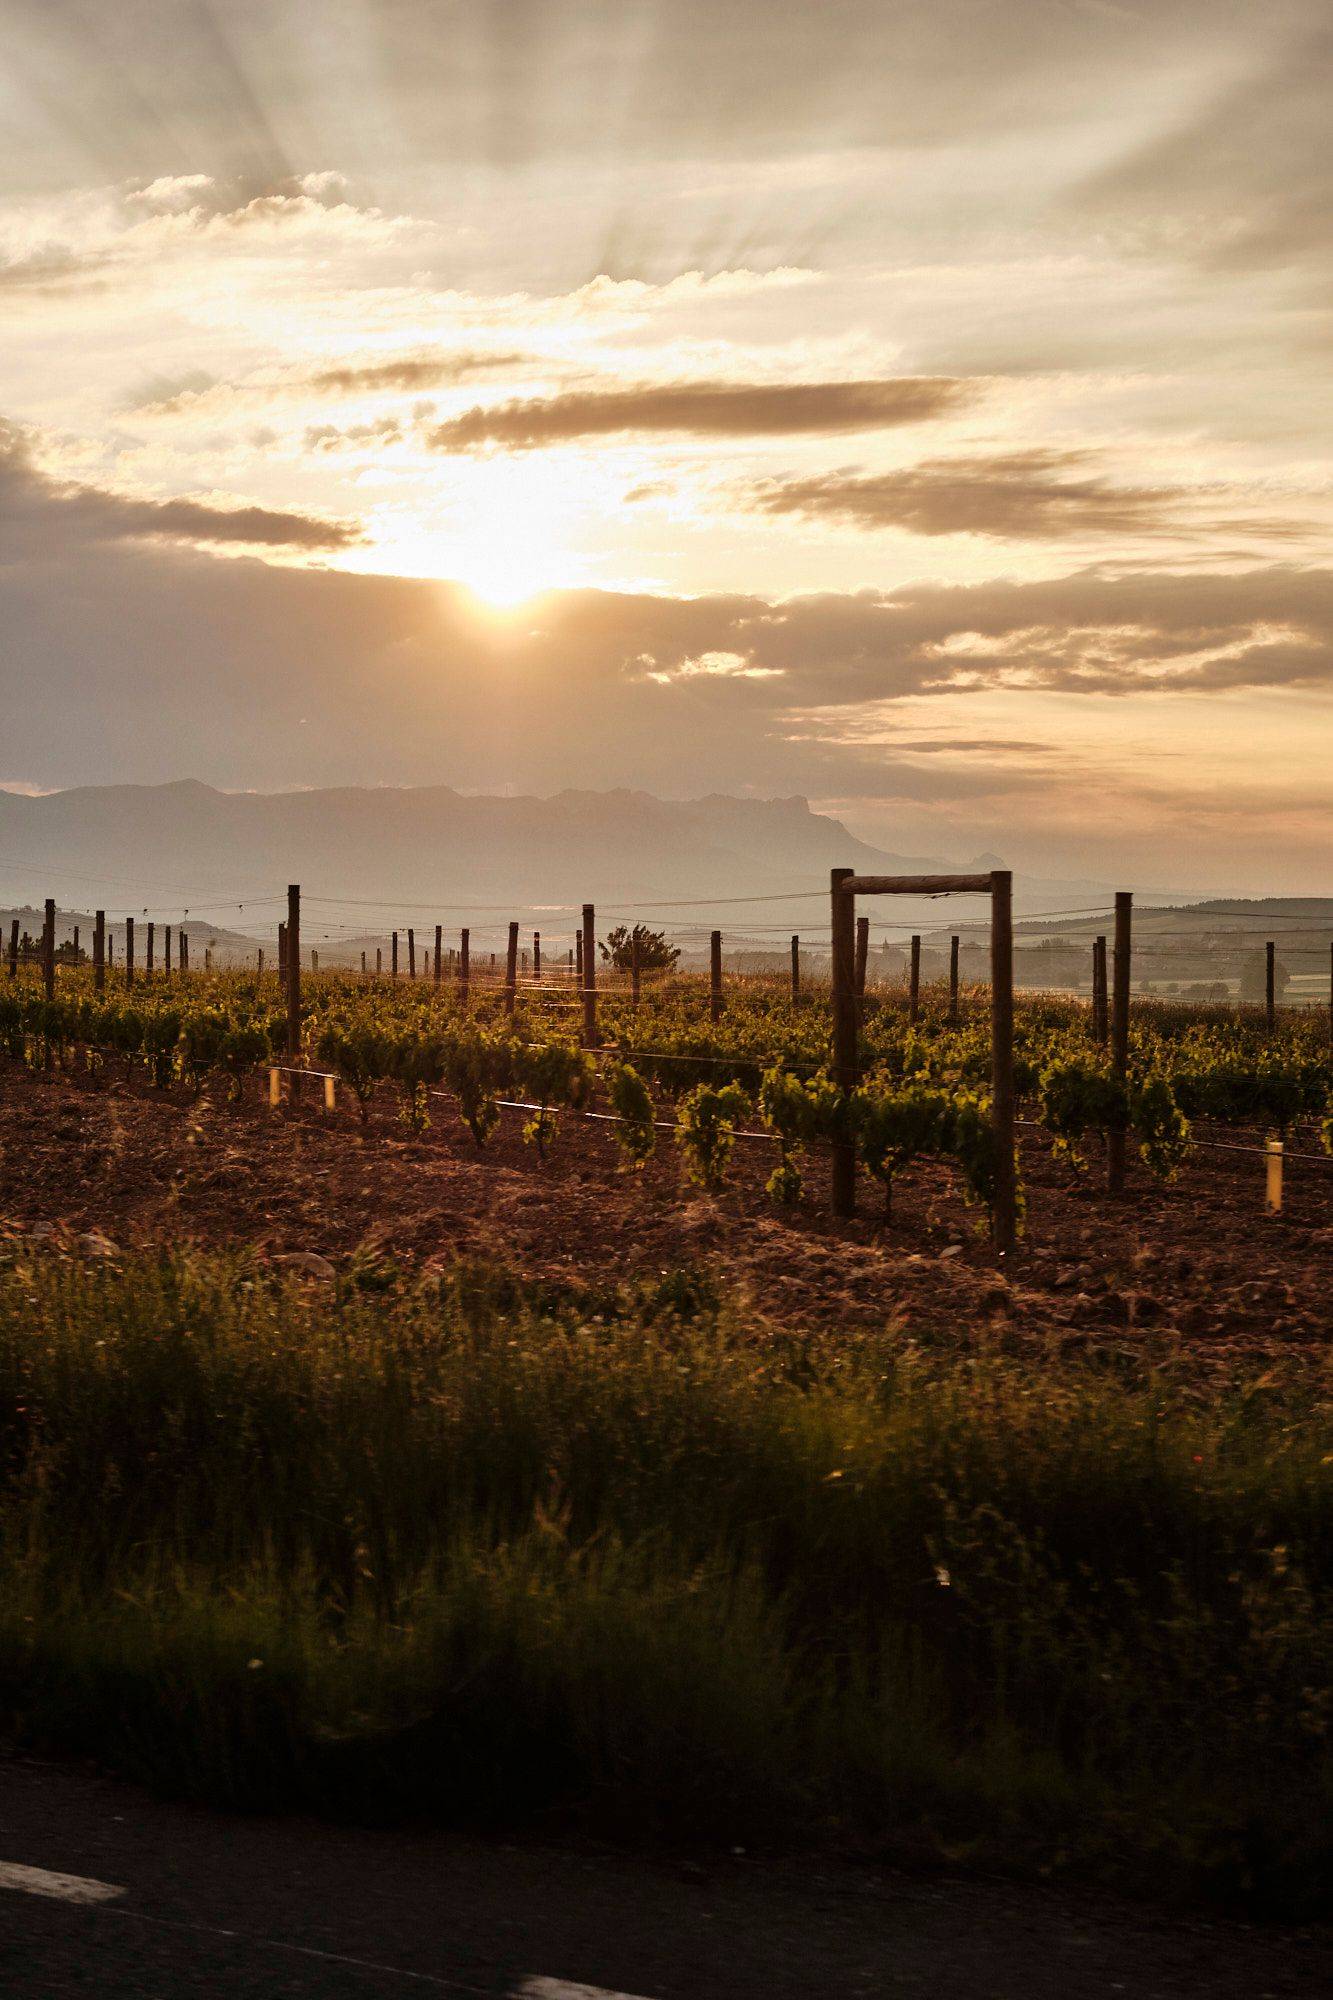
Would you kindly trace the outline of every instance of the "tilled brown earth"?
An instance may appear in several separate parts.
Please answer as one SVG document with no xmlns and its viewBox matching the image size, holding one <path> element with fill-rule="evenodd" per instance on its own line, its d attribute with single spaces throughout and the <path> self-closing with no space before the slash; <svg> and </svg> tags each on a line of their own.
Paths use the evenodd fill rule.
<svg viewBox="0 0 1333 2000">
<path fill-rule="evenodd" d="M 97 1076 L 42 1075 L 0 1064 L 0 1231 L 48 1237 L 78 1253 L 78 1236 L 99 1234 L 120 1250 L 169 1242 L 317 1253 L 340 1265 L 359 1249 L 391 1257 L 408 1273 L 466 1257 L 494 1260 L 552 1284 L 592 1287 L 701 1266 L 736 1288 L 752 1312 L 785 1324 L 898 1322 L 924 1339 L 969 1339 L 987 1331 L 1064 1347 L 1185 1348 L 1198 1359 L 1318 1351 L 1333 1332 L 1333 1169 L 1292 1159 L 1281 1216 L 1264 1214 L 1262 1159 L 1224 1151 L 1201 1154 L 1170 1187 L 1133 1168 L 1125 1196 L 1110 1200 L 1098 1160 L 1080 1178 L 1032 1131 L 1022 1135 L 1029 1211 L 1022 1248 L 1001 1271 L 947 1168 L 926 1163 L 902 1176 L 892 1224 L 883 1223 L 879 1186 L 863 1178 L 860 1216 L 843 1224 L 829 1218 L 826 1156 L 811 1152 L 805 1197 L 795 1210 L 777 1210 L 762 1192 L 774 1147 L 741 1140 L 726 1193 L 710 1198 L 691 1186 L 668 1134 L 642 1173 L 624 1173 L 610 1127 L 567 1116 L 544 1164 L 521 1138 L 522 1116 L 511 1113 L 481 1154 L 445 1101 L 433 1104 L 434 1127 L 419 1137 L 404 1130 L 387 1099 L 363 1129 L 351 1107 L 326 1116 L 316 1099 L 270 1112 L 253 1084 L 241 1104 Z"/>
</svg>

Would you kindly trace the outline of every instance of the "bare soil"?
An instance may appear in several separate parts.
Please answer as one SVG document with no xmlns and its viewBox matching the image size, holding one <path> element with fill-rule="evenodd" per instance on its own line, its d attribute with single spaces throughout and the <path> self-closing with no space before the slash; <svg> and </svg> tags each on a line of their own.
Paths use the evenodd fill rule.
<svg viewBox="0 0 1333 2000">
<path fill-rule="evenodd" d="M 522 1138 L 522 1115 L 511 1112 L 480 1154 L 446 1100 L 433 1100 L 430 1131 L 408 1133 L 386 1095 L 363 1128 L 347 1093 L 332 1116 L 321 1111 L 318 1084 L 301 1083 L 296 1101 L 271 1112 L 256 1082 L 232 1105 L 221 1082 L 199 1098 L 112 1072 L 38 1074 L 6 1061 L 0 1064 L 0 1233 L 101 1233 L 121 1250 L 171 1242 L 319 1253 L 339 1263 L 361 1249 L 392 1258 L 409 1274 L 465 1257 L 497 1261 L 555 1285 L 593 1288 L 682 1269 L 712 1268 L 760 1318 L 790 1326 L 899 1323 L 925 1340 L 972 1339 L 989 1331 L 1067 1349 L 1174 1350 L 1217 1361 L 1300 1351 L 1316 1359 L 1333 1335 L 1333 1164 L 1290 1159 L 1282 1214 L 1264 1214 L 1264 1160 L 1249 1153 L 1204 1151 L 1167 1187 L 1134 1165 L 1123 1197 L 1110 1199 L 1098 1158 L 1080 1176 L 1033 1130 L 1022 1133 L 1028 1221 L 1020 1250 L 1001 1268 L 947 1166 L 924 1163 L 902 1177 L 886 1224 L 879 1186 L 863 1177 L 858 1218 L 836 1223 L 828 1213 L 827 1156 L 811 1151 L 805 1196 L 795 1210 L 777 1209 L 763 1193 L 776 1149 L 740 1140 L 726 1193 L 706 1197 L 690 1184 L 669 1133 L 643 1172 L 624 1172 L 611 1127 L 567 1115 L 544 1163 Z"/>
</svg>

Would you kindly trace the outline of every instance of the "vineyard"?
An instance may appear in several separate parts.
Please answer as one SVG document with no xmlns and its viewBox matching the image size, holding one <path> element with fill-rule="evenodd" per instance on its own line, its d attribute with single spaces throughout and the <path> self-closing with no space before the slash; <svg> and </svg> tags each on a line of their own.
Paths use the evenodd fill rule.
<svg viewBox="0 0 1333 2000">
<path fill-rule="evenodd" d="M 232 1100 L 301 1090 L 304 1072 L 331 1080 L 362 1126 L 387 1102 L 404 1128 L 419 1135 L 441 1121 L 458 1120 L 481 1152 L 503 1119 L 518 1118 L 537 1162 L 546 1160 L 563 1122 L 577 1118 L 605 1125 L 627 1171 L 639 1170 L 660 1147 L 675 1146 L 687 1179 L 712 1194 L 724 1190 L 739 1140 L 769 1147 L 768 1197 L 781 1206 L 803 1200 L 811 1151 L 851 1144 L 890 1215 L 895 1189 L 920 1160 L 949 1162 L 963 1195 L 985 1216 L 997 1171 L 990 1101 L 991 1033 L 985 992 L 965 988 L 955 1004 L 928 993 L 914 1020 L 903 995 L 866 995 L 860 1003 L 855 1086 L 834 1081 L 830 995 L 812 987 L 795 1000 L 772 981 L 740 982 L 720 1011 L 708 982 L 676 975 L 631 993 L 605 986 L 599 994 L 597 1046 L 584 1046 L 580 995 L 550 983 L 515 993 L 499 985 L 370 980 L 335 972 L 304 975 L 295 1053 L 288 998 L 276 974 L 213 973 L 95 986 L 87 970 L 63 969 L 53 998 L 26 970 L 0 988 L 0 1049 L 14 1063 L 114 1080 L 140 1077 L 156 1090 L 221 1088 Z M 1140 1001 L 1131 1013 L 1126 1074 L 1120 1077 L 1087 1009 L 1067 999 L 1035 997 L 1020 1001 L 1013 1031 L 1013 1075 L 1020 1116 L 1091 1187 L 1100 1186 L 1099 1161 L 1113 1135 L 1124 1135 L 1145 1172 L 1166 1182 L 1210 1147 L 1286 1139 L 1293 1171 L 1321 1172 L 1333 1147 L 1333 1062 L 1326 1025 L 1313 1014 L 1282 1015 L 1272 1028 L 1259 1010 L 1237 1013 Z"/>
</svg>

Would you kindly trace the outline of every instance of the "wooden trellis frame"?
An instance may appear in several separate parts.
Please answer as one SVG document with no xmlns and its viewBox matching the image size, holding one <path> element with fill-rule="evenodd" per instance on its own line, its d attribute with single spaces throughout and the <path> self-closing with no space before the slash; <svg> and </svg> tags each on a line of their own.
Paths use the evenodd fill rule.
<svg viewBox="0 0 1333 2000">
<path fill-rule="evenodd" d="M 846 867 L 831 870 L 832 992 L 835 1079 L 845 1092 L 854 1088 L 858 1077 L 857 1041 L 860 1009 L 856 981 L 856 899 L 858 895 L 936 896 L 955 893 L 988 894 L 991 900 L 992 1118 L 996 1149 L 996 1175 L 992 1216 L 995 1247 L 1003 1255 L 1014 1250 L 1017 1227 L 1015 1142 L 1012 874 L 1008 869 L 973 875 L 859 876 Z M 833 1147 L 832 1202 L 834 1215 L 849 1216 L 855 1213 L 856 1151 L 851 1140 L 841 1140 Z"/>
</svg>

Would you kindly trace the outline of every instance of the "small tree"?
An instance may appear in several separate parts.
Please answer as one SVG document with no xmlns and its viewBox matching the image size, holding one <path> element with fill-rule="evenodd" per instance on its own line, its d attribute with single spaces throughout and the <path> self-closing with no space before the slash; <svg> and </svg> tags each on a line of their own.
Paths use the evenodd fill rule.
<svg viewBox="0 0 1333 2000">
<path fill-rule="evenodd" d="M 641 924 L 634 925 L 632 929 L 622 924 L 613 929 L 599 947 L 603 960 L 609 962 L 617 971 L 628 972 L 632 969 L 636 944 L 640 972 L 670 971 L 681 956 L 679 949 L 669 944 L 663 932 L 656 932 Z"/>
</svg>

